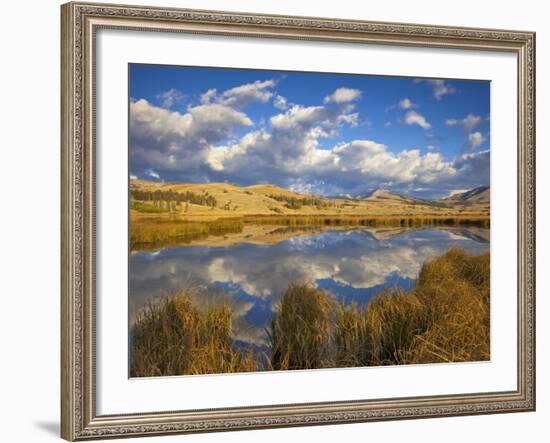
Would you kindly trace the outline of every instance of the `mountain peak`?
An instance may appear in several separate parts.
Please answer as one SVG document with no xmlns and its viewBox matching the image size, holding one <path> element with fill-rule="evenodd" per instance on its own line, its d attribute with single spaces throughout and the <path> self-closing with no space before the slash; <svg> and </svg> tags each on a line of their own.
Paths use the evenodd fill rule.
<svg viewBox="0 0 550 443">
<path fill-rule="evenodd" d="M 396 195 L 392 193 L 387 190 L 382 188 L 378 188 L 370 194 L 369 198 L 386 197 L 393 196 Z"/>
<path fill-rule="evenodd" d="M 447 202 L 460 203 L 490 203 L 490 186 L 479 186 L 467 191 L 455 194 L 451 196 L 444 199 L 443 200 Z"/>
</svg>

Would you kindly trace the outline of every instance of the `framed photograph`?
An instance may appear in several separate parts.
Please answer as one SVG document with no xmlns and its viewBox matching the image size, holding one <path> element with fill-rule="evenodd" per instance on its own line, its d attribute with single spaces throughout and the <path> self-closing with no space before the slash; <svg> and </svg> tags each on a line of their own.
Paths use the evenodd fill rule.
<svg viewBox="0 0 550 443">
<path fill-rule="evenodd" d="M 62 438 L 73 440 L 527 411 L 535 409 L 535 34 L 527 32 L 83 3 L 62 5 Z"/>
</svg>

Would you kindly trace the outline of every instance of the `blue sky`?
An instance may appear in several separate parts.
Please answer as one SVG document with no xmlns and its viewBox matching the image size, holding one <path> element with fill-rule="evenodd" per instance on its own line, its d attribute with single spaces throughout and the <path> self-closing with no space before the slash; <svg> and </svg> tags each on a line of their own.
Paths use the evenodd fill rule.
<svg viewBox="0 0 550 443">
<path fill-rule="evenodd" d="M 132 175 L 144 179 L 191 182 L 229 182 L 241 185 L 272 183 L 297 191 L 333 195 L 361 195 L 378 188 L 430 198 L 442 197 L 458 191 L 489 184 L 490 137 L 489 133 L 490 83 L 485 81 L 272 71 L 130 64 L 129 69 L 130 91 L 130 170 Z"/>
</svg>

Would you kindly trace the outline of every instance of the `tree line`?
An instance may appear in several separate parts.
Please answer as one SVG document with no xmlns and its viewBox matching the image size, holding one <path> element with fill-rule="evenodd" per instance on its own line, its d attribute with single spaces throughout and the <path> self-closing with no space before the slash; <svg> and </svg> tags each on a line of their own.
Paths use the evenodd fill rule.
<svg viewBox="0 0 550 443">
<path fill-rule="evenodd" d="M 287 203 L 284 205 L 289 209 L 299 209 L 303 206 L 314 206 L 324 208 L 331 206 L 325 199 L 314 197 L 305 197 L 301 198 L 290 196 L 282 195 L 278 195 L 270 195 L 267 196 L 277 201 L 283 202 Z"/>
<path fill-rule="evenodd" d="M 136 200 L 143 201 L 159 201 L 174 202 L 178 203 L 185 202 L 204 206 L 215 207 L 217 206 L 217 199 L 211 195 L 206 191 L 200 194 L 189 191 L 183 192 L 178 192 L 171 189 L 169 190 L 155 190 L 153 191 L 139 190 L 131 190 L 131 197 Z"/>
</svg>

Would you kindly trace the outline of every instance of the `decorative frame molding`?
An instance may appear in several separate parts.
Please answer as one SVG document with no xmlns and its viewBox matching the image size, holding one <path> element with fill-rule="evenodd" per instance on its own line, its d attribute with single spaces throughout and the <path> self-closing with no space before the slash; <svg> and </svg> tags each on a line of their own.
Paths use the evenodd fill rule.
<svg viewBox="0 0 550 443">
<path fill-rule="evenodd" d="M 535 34 L 531 32 L 404 24 L 207 11 L 83 3 L 69 3 L 61 6 L 61 71 L 62 87 L 61 110 L 62 169 L 61 186 L 62 289 L 61 312 L 61 436 L 70 441 L 101 438 L 329 424 L 524 411 L 535 410 Z M 285 405 L 120 415 L 98 416 L 95 411 L 95 145 L 94 125 L 95 113 L 94 40 L 96 30 L 100 28 L 295 39 L 503 51 L 517 54 L 518 67 L 518 390 L 506 392 Z"/>
</svg>

